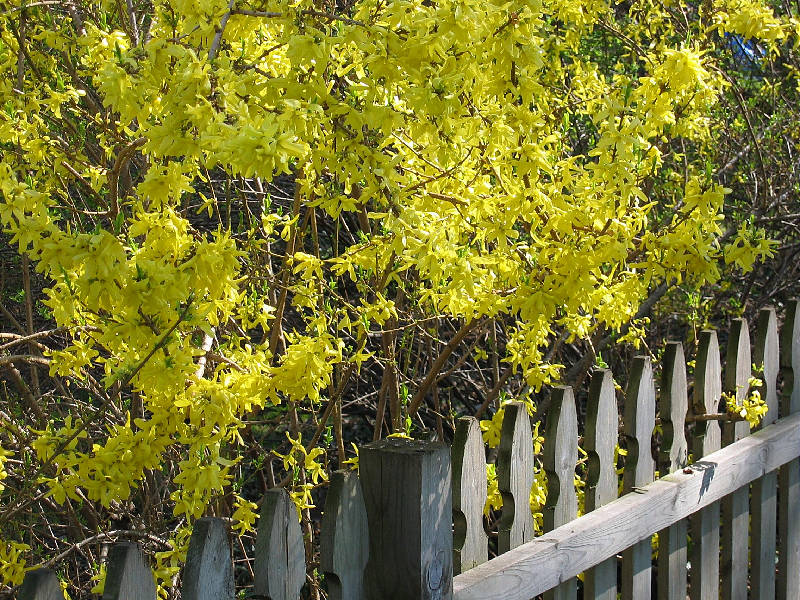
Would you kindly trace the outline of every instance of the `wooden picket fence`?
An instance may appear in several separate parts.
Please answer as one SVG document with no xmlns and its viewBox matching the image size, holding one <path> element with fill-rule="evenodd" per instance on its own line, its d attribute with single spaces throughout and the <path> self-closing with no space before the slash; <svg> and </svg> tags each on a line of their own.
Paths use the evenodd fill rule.
<svg viewBox="0 0 800 600">
<path fill-rule="evenodd" d="M 789 304 L 780 335 L 774 309 L 761 311 L 752 356 L 747 322 L 735 319 L 730 330 L 724 381 L 716 332 L 702 331 L 694 372 L 693 398 L 689 403 L 685 356 L 681 343 L 669 343 L 664 352 L 658 402 L 651 359 L 637 356 L 632 365 L 621 429 L 627 451 L 620 498 L 614 455 L 620 429 L 612 373 L 598 370 L 591 379 L 583 446 L 589 456 L 584 515 L 578 518 L 574 479 L 579 437 L 575 401 L 570 387 L 554 389 L 542 457 L 548 483 L 543 535 L 536 537 L 529 502 L 535 459 L 530 422 L 522 403 L 507 404 L 496 466 L 503 503 L 495 558 L 488 560 L 488 542 L 481 517 L 487 494 L 485 452 L 478 422 L 471 417 L 459 420 L 452 449 L 440 443 L 390 438 L 362 447 L 359 473 L 339 471 L 332 476 L 322 523 L 320 570 L 324 572 L 329 598 L 338 600 L 529 600 L 541 594 L 548 600 L 576 599 L 578 574 L 584 573 L 584 599 L 648 600 L 655 593 L 658 600 L 800 599 L 800 302 Z M 303 539 L 294 508 L 285 490 L 270 490 L 263 499 L 256 541 L 253 597 L 275 600 L 298 600 L 305 578 Z M 225 520 L 204 517 L 195 524 L 182 581 L 182 600 L 227 600 L 235 597 L 230 537 Z M 148 562 L 134 543 L 117 543 L 109 552 L 104 600 L 154 600 L 155 588 Z M 745 397 L 753 363 L 763 365 L 761 393 L 770 408 L 757 432 L 751 433 L 746 422 L 728 420 L 719 412 L 722 391 Z M 18 594 L 20 600 L 51 600 L 62 597 L 55 575 L 47 569 L 29 572 Z M 651 446 L 657 411 L 662 433 L 660 448 L 654 461 Z M 655 570 L 651 537 L 659 534 Z M 686 440 L 687 421 L 693 423 L 691 439 Z M 779 369 L 784 387 L 779 404 Z M 654 481 L 655 469 L 666 476 Z"/>
</svg>

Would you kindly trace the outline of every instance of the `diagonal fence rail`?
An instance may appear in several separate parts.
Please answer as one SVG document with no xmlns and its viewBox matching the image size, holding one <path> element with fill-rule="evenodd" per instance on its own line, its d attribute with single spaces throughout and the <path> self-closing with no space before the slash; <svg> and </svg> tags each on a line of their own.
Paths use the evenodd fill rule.
<svg viewBox="0 0 800 600">
<path fill-rule="evenodd" d="M 625 397 L 621 436 L 627 451 L 620 498 L 614 453 L 620 430 L 612 372 L 597 370 L 590 385 L 583 445 L 589 459 L 583 515 L 579 517 L 573 478 L 578 452 L 579 433 L 574 396 L 569 386 L 554 389 L 540 461 L 547 474 L 547 502 L 543 510 L 544 534 L 535 538 L 529 499 L 536 457 L 530 421 L 522 403 L 506 405 L 496 469 L 503 503 L 497 542 L 499 556 L 490 560 L 482 510 L 487 497 L 486 454 L 477 420 L 467 417 L 460 419 L 452 448 L 440 443 L 388 438 L 361 448 L 360 473 L 338 472 L 332 477 L 322 524 L 320 565 L 331 600 L 528 600 L 535 598 L 570 600 L 577 597 L 576 578 L 582 574 L 584 599 L 667 600 L 772 599 L 798 600 L 800 591 L 800 302 L 788 305 L 779 335 L 776 311 L 767 308 L 760 313 L 752 349 L 747 322 L 736 319 L 729 332 L 724 374 L 716 331 L 701 332 L 691 399 L 684 352 L 680 342 L 668 343 L 659 369 L 646 357 L 635 357 Z M 306 573 L 301 530 L 287 492 L 271 489 L 262 502 L 254 568 L 255 597 L 282 600 L 299 599 Z M 182 600 L 228 600 L 235 597 L 230 540 L 224 520 L 206 517 L 196 522 L 182 579 Z M 154 600 L 156 591 L 148 563 L 136 544 L 120 543 L 109 552 L 104 600 Z M 719 414 L 723 391 L 742 402 L 748 391 L 752 359 L 756 362 L 768 411 L 759 430 L 751 434 L 748 427 Z M 18 592 L 19 600 L 49 600 L 62 597 L 57 579 L 51 570 L 30 571 Z M 656 454 L 650 451 L 657 417 L 662 436 Z M 654 560 L 652 538 L 657 533 L 658 545 Z"/>
</svg>

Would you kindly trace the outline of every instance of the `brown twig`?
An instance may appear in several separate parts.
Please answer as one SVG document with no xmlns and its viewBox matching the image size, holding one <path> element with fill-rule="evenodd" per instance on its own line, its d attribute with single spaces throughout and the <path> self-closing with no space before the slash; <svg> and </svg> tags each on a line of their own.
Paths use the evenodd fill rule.
<svg viewBox="0 0 800 600">
<path fill-rule="evenodd" d="M 119 152 L 114 165 L 108 176 L 110 205 L 109 210 L 109 215 L 113 220 L 119 213 L 119 200 L 118 191 L 119 178 L 121 170 L 129 161 L 133 154 L 138 148 L 146 143 L 146 138 L 140 137 L 133 141 Z"/>
<path fill-rule="evenodd" d="M 418 388 L 408 408 L 408 416 L 412 417 L 417 413 L 431 386 L 435 381 L 438 374 L 452 353 L 469 333 L 481 322 L 477 319 L 468 319 L 455 335 L 447 344 L 434 362 L 423 381 Z"/>
</svg>

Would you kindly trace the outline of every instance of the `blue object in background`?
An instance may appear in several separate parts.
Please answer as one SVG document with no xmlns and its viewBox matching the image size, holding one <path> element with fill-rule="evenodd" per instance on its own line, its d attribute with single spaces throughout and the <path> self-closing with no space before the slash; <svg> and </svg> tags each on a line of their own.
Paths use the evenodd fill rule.
<svg viewBox="0 0 800 600">
<path fill-rule="evenodd" d="M 765 52 L 753 39 L 745 39 L 740 34 L 725 33 L 727 45 L 731 50 L 737 66 L 743 70 L 753 72 L 760 71 L 766 56 Z"/>
</svg>

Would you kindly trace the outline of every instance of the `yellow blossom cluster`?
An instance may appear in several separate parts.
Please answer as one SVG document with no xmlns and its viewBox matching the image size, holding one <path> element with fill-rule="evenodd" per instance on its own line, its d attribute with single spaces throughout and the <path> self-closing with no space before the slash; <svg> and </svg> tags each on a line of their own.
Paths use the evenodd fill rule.
<svg viewBox="0 0 800 600">
<path fill-rule="evenodd" d="M 170 538 L 172 549 L 156 556 L 158 581 L 167 586 L 186 551 L 189 524 L 233 488 L 242 433 L 262 411 L 282 411 L 288 421 L 304 410 L 313 424 L 322 403 L 340 401 L 346 377 L 371 358 L 368 340 L 397 330 L 397 319 L 410 304 L 425 319 L 440 316 L 469 323 L 501 317 L 508 325 L 504 359 L 536 390 L 559 379 L 562 368 L 545 351 L 560 330 L 571 340 L 627 324 L 654 285 L 675 280 L 698 285 L 718 280 L 722 263 L 746 269 L 773 251 L 763 232 L 747 222 L 722 244 L 726 188 L 715 183 L 701 155 L 713 145 L 713 109 L 727 84 L 715 61 L 726 31 L 776 44 L 794 27 L 754 0 L 712 1 L 698 20 L 679 29 L 664 3 L 640 0 L 616 6 L 603 0 L 356 0 L 344 14 L 329 14 L 310 0 L 277 0 L 268 6 L 246 0 L 152 0 L 146 18 L 130 20 L 118 2 L 5 3 L 0 19 L 0 228 L 47 282 L 43 305 L 67 341 L 42 353 L 51 377 L 92 391 L 84 414 L 47 413 L 48 422 L 28 427 L 35 476 L 14 502 L 29 503 L 40 485 L 57 504 L 87 500 L 106 508 L 130 498 L 162 465 L 174 517 L 185 520 Z M 293 432 L 282 460 L 298 510 L 313 506 L 312 490 L 327 479 L 327 454 Z M 0 579 L 18 583 L 27 549 L 16 542 L 0 543 Z M 288 173 L 294 182 L 290 208 L 271 202 L 268 185 Z M 233 510 L 239 532 L 251 531 L 255 507 L 239 496 Z M 258 190 L 259 210 L 230 208 L 246 184 Z M 502 410 L 483 425 L 488 443 L 497 445 Z M 323 221 L 342 237 L 320 242 Z M 542 504 L 544 483 L 538 480 L 531 507 Z M 0 448 L 0 482 L 11 468 Z M 25 12 L 25 44 L 14 20 Z M 382 367 L 399 359 L 387 350 Z M 601 57 L 588 49 L 613 48 Z"/>
</svg>

